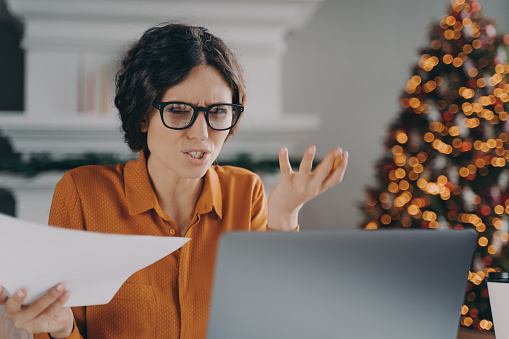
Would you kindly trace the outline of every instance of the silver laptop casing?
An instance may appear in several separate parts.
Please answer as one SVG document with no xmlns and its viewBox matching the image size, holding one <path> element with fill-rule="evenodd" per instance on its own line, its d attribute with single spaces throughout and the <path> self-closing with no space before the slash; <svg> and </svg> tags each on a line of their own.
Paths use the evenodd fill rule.
<svg viewBox="0 0 509 339">
<path fill-rule="evenodd" d="M 226 233 L 221 237 L 216 264 L 207 339 L 320 338 L 370 339 L 375 338 L 408 339 L 456 339 L 461 309 L 477 236 L 474 230 L 379 230 L 375 231 L 355 230 L 326 230 L 295 233 L 256 233 L 238 232 Z"/>
</svg>

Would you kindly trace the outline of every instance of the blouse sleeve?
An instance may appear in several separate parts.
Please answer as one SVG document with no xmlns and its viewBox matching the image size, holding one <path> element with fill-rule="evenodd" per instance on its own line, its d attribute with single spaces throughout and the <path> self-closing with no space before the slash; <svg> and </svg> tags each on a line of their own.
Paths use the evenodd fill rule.
<svg viewBox="0 0 509 339">
<path fill-rule="evenodd" d="M 79 230 L 84 230 L 85 226 L 82 213 L 81 204 L 76 186 L 70 172 L 66 172 L 62 179 L 57 183 L 53 197 L 50 212 L 48 225 Z M 86 338 L 86 326 L 85 307 L 72 307 L 74 318 L 74 328 L 72 334 L 66 339 L 75 339 Z M 47 334 L 36 334 L 33 339 L 50 339 L 51 337 Z"/>
<path fill-rule="evenodd" d="M 252 190 L 251 213 L 251 231 L 266 231 L 268 218 L 268 210 L 267 199 L 265 193 L 263 184 L 260 178 L 256 175 L 256 179 L 254 182 L 254 186 Z"/>
</svg>

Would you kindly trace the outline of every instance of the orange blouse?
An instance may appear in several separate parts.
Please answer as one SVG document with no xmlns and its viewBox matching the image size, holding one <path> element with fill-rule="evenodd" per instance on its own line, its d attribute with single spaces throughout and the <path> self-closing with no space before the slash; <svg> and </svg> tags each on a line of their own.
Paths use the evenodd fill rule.
<svg viewBox="0 0 509 339">
<path fill-rule="evenodd" d="M 184 236 L 192 239 L 179 250 L 132 275 L 122 286 L 110 303 L 103 305 L 73 308 L 76 326 L 69 338 L 162 338 L 205 338 L 210 302 L 215 256 L 219 237 L 223 232 L 232 230 L 267 231 L 267 203 L 262 182 L 257 175 L 244 169 L 227 166 L 211 166 L 206 173 L 203 190 L 197 203 L 193 217 L 185 234 L 181 235 L 176 224 L 160 207 L 148 176 L 145 157 L 141 151 L 139 159 L 123 164 L 103 166 L 85 166 L 67 172 L 56 187 L 51 208 L 49 225 L 105 233 L 130 234 L 164 236 Z M 62 255 L 84 256 L 88 253 L 63 253 Z M 38 334 L 35 339 L 49 338 L 48 334 Z"/>
</svg>

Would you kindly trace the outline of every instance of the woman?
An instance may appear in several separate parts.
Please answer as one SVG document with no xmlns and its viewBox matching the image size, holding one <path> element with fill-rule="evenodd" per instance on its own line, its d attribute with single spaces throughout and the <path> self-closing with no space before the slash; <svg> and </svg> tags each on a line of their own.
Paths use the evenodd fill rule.
<svg viewBox="0 0 509 339">
<path fill-rule="evenodd" d="M 109 304 L 74 308 L 62 307 L 70 295 L 62 282 L 29 306 L 20 306 L 27 294 L 23 288 L 8 299 L 1 293 L 0 302 L 6 305 L 6 317 L 31 333 L 48 333 L 51 338 L 205 338 L 213 274 L 214 258 L 219 237 L 226 230 L 267 231 L 292 231 L 298 229 L 298 213 L 304 203 L 341 181 L 347 165 L 348 155 L 339 148 L 332 149 L 314 171 L 311 167 L 315 152 L 314 146 L 308 148 L 296 174 L 291 169 L 286 148 L 282 148 L 279 155 L 282 180 L 272 191 L 267 202 L 260 177 L 244 169 L 226 166 L 212 166 L 243 111 L 245 97 L 242 69 L 228 47 L 204 28 L 173 24 L 149 29 L 127 53 L 117 76 L 116 104 L 122 121 L 125 139 L 132 150 L 141 154 L 138 160 L 114 166 L 87 166 L 68 171 L 56 187 L 48 224 L 62 227 L 107 233 L 157 235 L 157 236 L 185 236 L 192 240 L 179 250 L 129 277 Z M 48 334 L 36 335 L 35 338 L 48 338 Z M 64 255 L 86 255 L 86 253 L 73 253 Z"/>
</svg>

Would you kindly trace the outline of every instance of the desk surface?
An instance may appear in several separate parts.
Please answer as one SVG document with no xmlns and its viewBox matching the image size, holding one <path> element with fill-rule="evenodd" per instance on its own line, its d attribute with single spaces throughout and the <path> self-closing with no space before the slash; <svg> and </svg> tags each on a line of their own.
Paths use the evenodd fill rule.
<svg viewBox="0 0 509 339">
<path fill-rule="evenodd" d="M 457 339 L 495 339 L 495 336 L 493 332 L 488 332 L 484 331 L 484 332 L 462 328 L 460 328 Z"/>
</svg>

